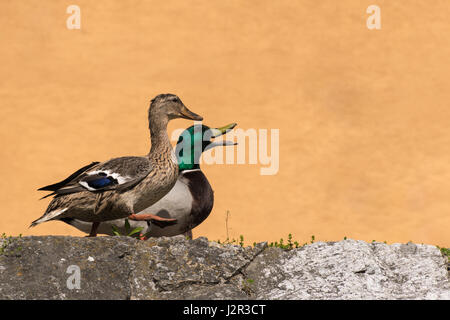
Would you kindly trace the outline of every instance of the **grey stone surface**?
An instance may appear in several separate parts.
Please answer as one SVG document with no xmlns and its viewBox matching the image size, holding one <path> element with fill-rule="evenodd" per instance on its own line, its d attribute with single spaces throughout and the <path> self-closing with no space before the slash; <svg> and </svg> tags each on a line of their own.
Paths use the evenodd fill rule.
<svg viewBox="0 0 450 320">
<path fill-rule="evenodd" d="M 135 240 L 131 238 L 114 239 L 106 237 L 93 238 L 59 237 L 54 236 L 50 237 L 26 237 L 14 240 L 0 257 L 0 299 L 125 299 L 131 296 L 130 289 L 127 280 L 131 271 L 130 257 L 133 251 Z M 66 271 L 71 264 L 79 267 L 81 272 L 80 290 L 75 288 L 70 291 L 67 287 L 67 279 L 72 275 Z"/>
<path fill-rule="evenodd" d="M 188 241 L 182 236 L 141 241 L 126 237 L 107 237 L 89 238 L 47 236 L 16 238 L 0 254 L 0 299 L 450 299 L 450 284 L 446 261 L 437 248 L 432 245 L 367 243 L 362 241 L 348 240 L 337 242 L 319 242 L 289 251 L 268 247 L 264 242 L 253 248 L 234 245 L 221 245 L 203 238 Z M 74 275 L 66 272 L 70 266 L 78 266 L 80 271 L 80 288 L 68 289 L 67 280 Z"/>
<path fill-rule="evenodd" d="M 297 250 L 283 251 L 272 249 L 266 250 L 253 261 L 246 269 L 246 276 L 253 279 L 252 288 L 257 298 L 262 299 L 450 299 L 450 283 L 445 259 L 437 248 L 431 245 L 401 244 L 367 243 L 363 241 L 344 240 L 339 242 L 317 242 Z"/>
</svg>

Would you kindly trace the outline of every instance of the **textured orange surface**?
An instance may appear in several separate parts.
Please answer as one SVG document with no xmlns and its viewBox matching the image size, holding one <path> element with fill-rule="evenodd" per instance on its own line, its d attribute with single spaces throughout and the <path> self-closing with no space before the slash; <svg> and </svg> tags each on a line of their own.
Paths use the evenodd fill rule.
<svg viewBox="0 0 450 320">
<path fill-rule="evenodd" d="M 449 29 L 450 1 L 434 1 L 237 0 L 149 1 L 0 1 L 0 135 L 1 147 L 0 170 L 0 231 L 9 234 L 35 234 L 82 235 L 62 222 L 50 222 L 28 230 L 29 223 L 43 213 L 49 200 L 38 201 L 38 187 L 58 181 L 88 162 L 126 155 L 144 155 L 149 149 L 146 113 L 149 100 L 159 93 L 176 93 L 191 110 L 204 116 L 206 124 L 217 127 L 236 121 L 241 129 L 280 128 L 280 170 L 275 176 L 259 176 L 260 165 L 204 165 L 203 169 L 214 188 L 216 201 L 211 215 L 193 234 L 223 240 L 226 236 L 225 215 L 230 210 L 229 235 L 236 238 L 243 233 L 247 242 L 268 240 L 274 241 L 291 233 L 302 243 L 314 234 L 318 240 L 338 240 L 344 237 L 392 242 L 409 241 L 450 246 L 450 92 L 449 88 L 450 54 Z M 66 7 L 75 3 L 81 7 L 81 30 L 67 30 Z M 382 30 L 368 30 L 366 8 L 372 4 L 381 6 Z M 171 123 L 169 130 L 190 126 L 189 120 L 176 120 Z"/>
</svg>

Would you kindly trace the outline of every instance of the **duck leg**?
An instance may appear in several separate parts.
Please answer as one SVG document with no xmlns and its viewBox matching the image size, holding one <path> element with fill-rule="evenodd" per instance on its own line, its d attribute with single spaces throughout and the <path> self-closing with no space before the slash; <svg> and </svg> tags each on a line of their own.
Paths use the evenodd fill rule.
<svg viewBox="0 0 450 320">
<path fill-rule="evenodd" d="M 128 219 L 138 221 L 146 221 L 153 220 L 167 222 L 174 222 L 177 220 L 175 219 L 163 218 L 159 216 L 151 214 L 142 214 L 138 215 L 134 214 L 132 214 L 128 216 Z"/>
<path fill-rule="evenodd" d="M 87 237 L 96 237 L 97 235 L 97 231 L 100 224 L 100 222 L 93 222 L 92 225 L 90 233 Z"/>
</svg>

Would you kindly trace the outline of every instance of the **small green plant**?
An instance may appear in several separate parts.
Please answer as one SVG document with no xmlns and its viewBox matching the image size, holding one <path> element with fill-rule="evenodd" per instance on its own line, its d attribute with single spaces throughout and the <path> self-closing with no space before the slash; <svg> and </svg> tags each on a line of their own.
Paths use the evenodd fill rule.
<svg viewBox="0 0 450 320">
<path fill-rule="evenodd" d="M 6 236 L 5 232 L 4 234 L 3 232 L 0 238 L 1 243 L 0 250 L 0 255 L 6 255 L 12 253 L 16 254 L 20 252 L 22 249 L 22 247 L 16 247 L 14 251 L 12 252 L 9 250 L 9 246 L 14 242 L 14 240 L 12 236 Z M 23 236 L 20 233 L 18 237 L 20 238 Z"/>
<path fill-rule="evenodd" d="M 143 227 L 138 227 L 131 230 L 131 227 L 129 223 L 128 219 L 125 219 L 124 227 L 125 231 L 123 234 L 120 234 L 119 230 L 117 227 L 113 225 L 112 228 L 113 234 L 116 236 L 123 236 L 136 237 L 140 237 L 143 235 L 140 233 L 143 229 Z"/>
<path fill-rule="evenodd" d="M 293 242 L 292 240 L 293 238 L 291 233 L 289 233 L 288 236 L 288 245 L 290 249 L 294 248 L 295 247 L 293 246 L 298 247 L 298 242 L 296 241 Z"/>
<path fill-rule="evenodd" d="M 242 235 L 239 236 L 239 242 L 238 240 L 233 238 L 234 239 L 229 239 L 228 237 L 222 242 L 219 240 L 215 241 L 219 244 L 232 244 L 241 245 L 239 246 L 244 247 L 244 236 Z M 253 244 L 256 245 L 256 243 Z"/>
<path fill-rule="evenodd" d="M 249 296 L 251 295 L 253 291 L 251 287 L 251 284 L 255 283 L 253 279 L 247 279 L 242 281 L 242 290 Z"/>
<path fill-rule="evenodd" d="M 226 239 L 222 242 L 219 240 L 215 241 L 219 244 L 236 244 L 242 246 L 240 247 L 244 247 L 244 236 L 242 235 L 239 236 L 239 241 L 233 238 L 234 239 L 230 239 L 229 234 L 229 220 L 231 215 L 229 210 L 227 210 L 226 213 L 225 221 L 226 231 Z M 256 245 L 256 243 L 253 244 Z"/>
<path fill-rule="evenodd" d="M 241 247 L 244 247 L 244 236 L 242 235 L 240 235 L 240 239 L 239 244 Z"/>
<path fill-rule="evenodd" d="M 282 239 L 281 237 L 279 242 L 277 241 L 269 243 L 268 247 L 275 247 L 280 248 L 286 250 L 290 250 L 296 248 L 303 247 L 297 241 L 293 241 L 293 237 L 292 234 L 288 234 L 288 236 L 287 243 L 285 243 L 283 237 Z M 303 246 L 307 244 L 306 242 Z"/>
<path fill-rule="evenodd" d="M 449 260 L 450 258 L 450 248 L 440 248 L 438 245 L 437 248 L 441 251 L 442 255 L 446 256 Z"/>
</svg>

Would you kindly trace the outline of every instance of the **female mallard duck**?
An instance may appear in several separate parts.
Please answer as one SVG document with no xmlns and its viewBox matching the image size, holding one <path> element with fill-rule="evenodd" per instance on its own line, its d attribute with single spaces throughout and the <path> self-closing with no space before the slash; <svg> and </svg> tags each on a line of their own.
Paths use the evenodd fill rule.
<svg viewBox="0 0 450 320">
<path fill-rule="evenodd" d="M 46 221 L 68 218 L 73 218 L 92 223 L 89 236 L 96 236 L 100 222 L 127 217 L 131 220 L 148 221 L 146 220 L 174 221 L 174 219 L 168 219 L 152 214 L 144 214 L 138 216 L 134 213 L 141 211 L 155 203 L 171 190 L 177 180 L 179 171 L 177 162 L 170 143 L 167 132 L 168 121 L 178 118 L 194 120 L 202 120 L 203 118 L 188 109 L 175 94 L 162 94 L 154 98 L 151 102 L 148 113 L 151 147 L 149 154 L 143 157 L 124 157 L 116 158 L 100 163 L 93 163 L 79 170 L 63 181 L 56 184 L 44 187 L 38 190 L 49 190 L 54 197 L 43 216 L 31 223 L 31 227 Z"/>
<path fill-rule="evenodd" d="M 199 125 L 192 126 L 183 131 L 178 140 L 175 153 L 178 161 L 180 173 L 176 183 L 169 193 L 156 203 L 140 212 L 136 215 L 152 213 L 167 219 L 176 219 L 176 223 L 171 222 L 147 221 L 129 221 L 129 227 L 125 228 L 125 218 L 103 222 L 97 232 L 101 234 L 113 235 L 113 227 L 121 234 L 125 234 L 136 228 L 142 228 L 140 232 L 148 237 L 171 236 L 187 233 L 192 238 L 191 230 L 205 220 L 209 215 L 212 209 L 214 200 L 213 191 L 204 173 L 200 170 L 199 161 L 202 152 L 217 146 L 233 145 L 236 143 L 227 141 L 213 142 L 210 138 L 215 138 L 233 129 L 237 125 L 234 123 L 217 129 Z M 62 218 L 61 220 L 86 233 L 91 229 L 92 223 L 70 218 Z M 196 153 L 196 148 L 202 151 Z"/>
</svg>

